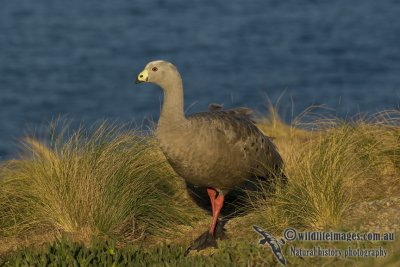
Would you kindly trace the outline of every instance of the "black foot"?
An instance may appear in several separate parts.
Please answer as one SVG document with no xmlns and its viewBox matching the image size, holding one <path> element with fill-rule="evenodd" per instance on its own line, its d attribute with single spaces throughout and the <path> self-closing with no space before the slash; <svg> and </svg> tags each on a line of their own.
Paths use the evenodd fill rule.
<svg viewBox="0 0 400 267">
<path fill-rule="evenodd" d="M 223 220 L 218 220 L 216 225 L 215 232 L 215 238 L 218 239 L 225 240 L 227 238 L 225 233 L 225 229 L 224 226 L 227 221 Z"/>
<path fill-rule="evenodd" d="M 217 248 L 217 244 L 216 239 L 226 239 L 226 236 L 224 227 L 225 221 L 222 221 L 218 220 L 217 223 L 214 236 L 213 236 L 207 231 L 200 235 L 192 244 L 186 251 L 185 254 L 186 255 L 192 250 L 200 251 L 201 250 L 211 247 Z"/>
<path fill-rule="evenodd" d="M 208 232 L 210 231 L 206 231 L 197 238 L 188 249 L 187 252 L 191 251 L 192 250 L 197 250 L 197 251 L 201 250 L 211 247 L 217 248 L 217 243 L 215 238 Z"/>
</svg>

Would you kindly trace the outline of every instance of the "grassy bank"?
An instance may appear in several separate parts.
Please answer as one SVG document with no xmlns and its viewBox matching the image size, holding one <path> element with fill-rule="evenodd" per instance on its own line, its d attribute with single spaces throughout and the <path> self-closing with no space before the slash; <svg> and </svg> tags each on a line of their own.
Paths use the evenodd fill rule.
<svg viewBox="0 0 400 267">
<path fill-rule="evenodd" d="M 313 120 L 303 124 L 297 122 L 292 125 L 284 124 L 273 109 L 269 115 L 260 119 L 258 125 L 266 134 L 272 137 L 285 161 L 285 171 L 289 182 L 286 188 L 279 188 L 272 194 L 265 185 L 255 192 L 249 192 L 246 205 L 238 208 L 246 211 L 243 216 L 233 218 L 226 224 L 228 240 L 222 241 L 219 249 L 184 256 L 184 252 L 190 241 L 207 228 L 210 218 L 206 212 L 195 205 L 187 195 L 184 184 L 171 170 L 151 137 L 142 136 L 136 131 L 113 126 L 101 125 L 91 129 L 82 129 L 72 132 L 65 129 L 54 135 L 46 142 L 31 138 L 24 139 L 24 148 L 19 158 L 2 163 L 0 170 L 0 255 L 7 264 L 14 265 L 27 259 L 49 261 L 52 255 L 78 260 L 78 254 L 87 263 L 93 263 L 95 259 L 124 265 L 129 258 L 140 264 L 147 265 L 163 261 L 165 266 L 179 262 L 194 266 L 220 263 L 227 266 L 233 262 L 246 266 L 278 264 L 269 247 L 261 247 L 256 244 L 260 237 L 250 228 L 254 223 L 279 238 L 286 227 L 293 227 L 299 230 L 333 230 L 391 232 L 398 231 L 400 223 L 398 212 L 400 205 L 400 114 L 396 112 L 385 112 L 366 118 L 352 121 L 328 120 Z M 368 248 L 383 247 L 389 250 L 389 255 L 383 259 L 319 257 L 309 258 L 290 256 L 290 249 L 295 243 L 284 246 L 284 253 L 292 264 L 301 265 L 334 263 L 345 266 L 395 264 L 400 262 L 399 240 L 391 242 L 311 243 L 298 243 L 306 247 L 321 246 L 344 249 L 348 246 Z M 43 244 L 57 240 L 62 236 L 65 240 L 52 246 Z M 93 239 L 99 240 L 95 245 L 91 244 Z M 27 251 L 21 251 L 21 247 L 28 247 Z"/>
<path fill-rule="evenodd" d="M 152 139 L 139 136 L 135 131 L 126 131 L 114 126 L 101 125 L 97 128 L 87 130 L 81 129 L 68 134 L 64 128 L 60 134 L 54 135 L 49 144 L 30 138 L 24 140 L 24 149 L 20 159 L 5 162 L 0 169 L 1 180 L 0 191 L 0 237 L 18 237 L 46 233 L 66 233 L 87 242 L 94 236 L 130 241 L 143 237 L 144 234 L 166 236 L 175 232 L 170 229 L 177 225 L 189 225 L 193 213 L 185 206 L 177 202 L 181 185 L 155 147 Z"/>
</svg>

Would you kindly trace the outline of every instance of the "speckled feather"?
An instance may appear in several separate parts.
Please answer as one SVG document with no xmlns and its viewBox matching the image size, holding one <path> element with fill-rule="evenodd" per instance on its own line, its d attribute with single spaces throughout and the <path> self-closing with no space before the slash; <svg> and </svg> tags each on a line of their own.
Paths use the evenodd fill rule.
<svg viewBox="0 0 400 267">
<path fill-rule="evenodd" d="M 234 187 L 255 176 L 268 176 L 272 170 L 282 169 L 282 160 L 271 140 L 260 131 L 247 116 L 239 112 L 218 110 L 217 111 L 197 113 L 188 117 L 189 126 L 180 132 L 172 131 L 160 139 L 162 149 L 173 169 L 188 182 L 196 185 L 213 187 L 223 192 L 227 192 Z M 170 141 L 161 140 L 165 138 Z"/>
</svg>

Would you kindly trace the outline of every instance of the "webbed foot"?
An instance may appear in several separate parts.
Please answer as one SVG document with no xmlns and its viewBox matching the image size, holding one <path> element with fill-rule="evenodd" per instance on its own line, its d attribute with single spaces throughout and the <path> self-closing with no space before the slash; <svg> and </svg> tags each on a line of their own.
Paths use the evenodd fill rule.
<svg viewBox="0 0 400 267">
<path fill-rule="evenodd" d="M 201 250 L 211 247 L 218 248 L 216 240 L 219 239 L 226 239 L 226 236 L 224 226 L 225 222 L 218 220 L 215 230 L 214 236 L 210 234 L 209 230 L 205 232 L 198 237 L 191 245 L 186 251 L 185 254 L 186 255 L 192 250 L 200 251 Z"/>
</svg>

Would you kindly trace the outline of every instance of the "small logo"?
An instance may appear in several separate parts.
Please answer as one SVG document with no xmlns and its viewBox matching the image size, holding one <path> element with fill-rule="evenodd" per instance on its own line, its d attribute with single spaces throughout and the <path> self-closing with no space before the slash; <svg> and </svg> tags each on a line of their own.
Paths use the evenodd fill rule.
<svg viewBox="0 0 400 267">
<path fill-rule="evenodd" d="M 287 265 L 287 261 L 282 252 L 281 245 L 285 244 L 285 240 L 284 239 L 278 240 L 273 236 L 270 234 L 266 232 L 261 228 L 255 225 L 253 225 L 254 230 L 263 237 L 263 238 L 259 240 L 259 244 L 264 245 L 267 243 L 271 248 L 272 251 L 279 262 L 284 265 Z"/>
</svg>

